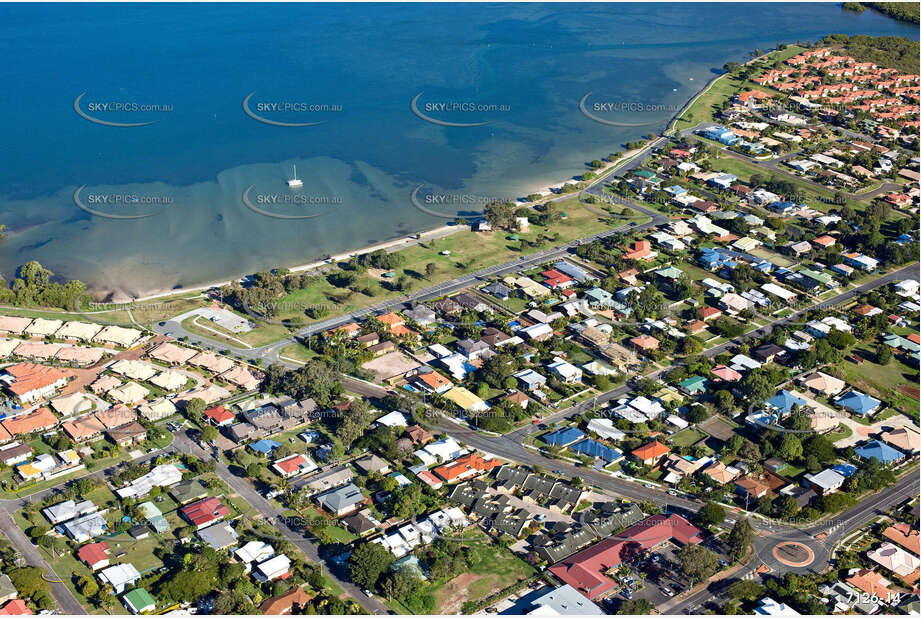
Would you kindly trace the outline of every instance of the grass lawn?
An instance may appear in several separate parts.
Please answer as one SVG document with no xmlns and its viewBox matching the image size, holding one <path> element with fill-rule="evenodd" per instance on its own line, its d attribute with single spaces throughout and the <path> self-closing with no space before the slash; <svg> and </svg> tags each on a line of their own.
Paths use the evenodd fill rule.
<svg viewBox="0 0 921 618">
<path fill-rule="evenodd" d="M 677 433 L 671 437 L 671 442 L 677 446 L 685 447 L 693 445 L 706 437 L 706 434 L 695 428 L 691 427 Z"/>
<path fill-rule="evenodd" d="M 762 246 L 758 246 L 750 251 L 751 254 L 764 259 L 779 267 L 788 267 L 792 266 L 796 263 L 789 258 Z"/>
<path fill-rule="evenodd" d="M 713 82 L 705 93 L 701 94 L 683 113 L 675 123 L 674 128 L 679 131 L 696 125 L 701 122 L 712 121 L 715 112 L 720 110 L 723 103 L 731 98 L 740 90 L 748 88 L 760 89 L 771 92 L 769 88 L 762 87 L 742 79 L 727 74 L 720 77 Z M 766 58 L 767 62 L 772 63 L 778 60 L 785 60 L 801 52 L 804 48 L 794 45 L 790 45 L 786 49 L 770 53 Z"/>
<path fill-rule="evenodd" d="M 92 306 L 84 306 L 84 312 L 66 311 L 56 308 L 3 308 L 3 315 L 15 317 L 40 317 L 89 322 L 105 322 L 134 327 L 131 316 L 140 324 L 148 326 L 195 308 L 207 305 L 207 300 L 198 292 L 189 292 L 145 302 L 123 304 L 109 303 L 98 303 Z"/>
<path fill-rule="evenodd" d="M 600 216 L 590 211 L 581 204 L 576 196 L 554 200 L 557 210 L 566 213 L 567 217 L 549 228 L 532 224 L 529 231 L 518 233 L 519 240 L 509 240 L 510 234 L 500 231 L 485 233 L 461 231 L 443 238 L 429 240 L 400 250 L 399 254 L 405 257 L 405 265 L 394 270 L 397 276 L 406 275 L 413 289 L 427 287 L 471 271 L 509 261 L 550 247 L 554 245 L 594 234 L 608 228 Z M 279 299 L 277 305 L 283 309 L 275 319 L 280 320 L 304 316 L 304 310 L 309 307 L 334 308 L 337 313 L 350 312 L 385 300 L 401 297 L 403 293 L 384 288 L 379 280 L 367 274 L 358 276 L 357 289 L 369 288 L 370 294 L 335 287 L 323 276 L 318 276 L 313 284 L 304 289 L 293 292 Z M 234 335 L 256 346 L 287 336 L 287 330 L 279 326 L 263 324 L 246 335 Z M 436 272 L 427 280 L 424 274 L 428 263 L 435 264 Z M 542 235 L 547 239 L 537 246 L 528 246 Z M 440 255 L 448 250 L 451 255 Z"/>
<path fill-rule="evenodd" d="M 847 425 L 842 423 L 838 425 L 837 429 L 827 434 L 827 438 L 833 443 L 839 440 L 850 437 L 853 433 L 853 430 Z"/>
<path fill-rule="evenodd" d="M 792 480 L 794 480 L 806 471 L 805 467 L 794 466 L 794 465 L 788 463 L 780 470 L 780 474 Z"/>
<path fill-rule="evenodd" d="M 752 174 L 756 173 L 766 178 L 776 175 L 790 181 L 804 192 L 808 204 L 817 210 L 826 211 L 830 209 L 831 205 L 824 203 L 822 199 L 831 200 L 835 192 L 831 190 L 817 187 L 796 177 L 774 171 L 768 168 L 744 161 L 721 152 L 714 158 L 710 159 L 712 171 L 716 171 L 732 173 L 747 183 Z"/>
<path fill-rule="evenodd" d="M 883 366 L 868 360 L 858 366 L 847 360 L 838 366 L 843 374 L 842 378 L 850 385 L 865 393 L 889 403 L 893 407 L 913 418 L 917 419 L 919 414 L 919 400 L 905 392 L 913 388 L 916 394 L 920 371 L 916 368 L 909 367 L 894 357 L 887 365 Z M 875 354 L 873 350 L 865 346 L 857 346 L 854 350 L 866 358 L 874 358 Z"/>
<path fill-rule="evenodd" d="M 445 582 L 438 582 L 430 589 L 436 601 L 436 614 L 454 614 L 459 612 L 464 602 L 481 600 L 493 593 L 532 576 L 536 573 L 535 569 L 506 549 L 492 542 L 485 533 L 478 529 L 473 529 L 464 533 L 463 537 L 472 541 L 469 546 L 474 554 L 468 571 Z"/>
<path fill-rule="evenodd" d="M 724 281 L 715 274 L 708 271 L 696 265 L 682 261 L 681 261 L 673 265 L 679 269 L 686 273 L 691 280 L 695 281 L 699 281 L 708 277 L 718 281 Z"/>
<path fill-rule="evenodd" d="M 280 355 L 291 359 L 305 363 L 310 360 L 319 356 L 318 353 L 299 343 L 296 343 L 282 348 Z"/>
</svg>

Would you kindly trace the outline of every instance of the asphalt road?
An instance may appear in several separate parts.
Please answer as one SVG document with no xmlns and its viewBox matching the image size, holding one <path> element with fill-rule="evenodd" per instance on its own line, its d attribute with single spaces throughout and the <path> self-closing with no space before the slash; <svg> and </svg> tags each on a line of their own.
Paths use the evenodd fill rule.
<svg viewBox="0 0 921 618">
<path fill-rule="evenodd" d="M 175 445 L 179 451 L 195 456 L 203 460 L 216 460 L 216 474 L 251 506 L 258 511 L 267 522 L 275 528 L 289 541 L 299 548 L 305 555 L 308 562 L 320 565 L 325 564 L 319 555 L 317 546 L 302 535 L 296 528 L 296 522 L 291 522 L 286 518 L 245 479 L 234 475 L 223 461 L 214 459 L 212 453 L 203 448 L 184 434 L 176 434 Z M 340 579 L 327 568 L 324 573 L 343 588 L 347 594 L 355 600 L 370 614 L 386 614 L 390 611 L 388 607 L 376 598 L 368 597 L 361 589 L 350 582 Z"/>
<path fill-rule="evenodd" d="M 59 489 L 60 485 L 43 490 L 22 498 L 6 499 L 0 500 L 0 531 L 21 553 L 27 565 L 37 567 L 43 570 L 51 586 L 51 593 L 63 614 L 81 615 L 87 613 L 70 590 L 64 583 L 58 583 L 52 580 L 63 580 L 63 577 L 69 577 L 70 573 L 57 574 L 40 552 L 39 548 L 32 543 L 13 519 L 12 513 L 34 502 L 38 502 Z M 76 479 L 91 476 L 102 480 L 119 464 L 67 480 L 68 484 Z M 148 454 L 134 461 L 142 463 L 172 450 L 172 446 Z"/>
<path fill-rule="evenodd" d="M 676 597 L 659 607 L 661 614 L 680 614 L 699 613 L 703 605 L 714 600 L 720 605 L 728 599 L 724 589 L 731 582 L 751 575 L 763 563 L 771 570 L 763 576 L 779 576 L 786 572 L 804 573 L 824 571 L 837 544 L 847 535 L 865 524 L 874 517 L 907 500 L 918 495 L 921 490 L 917 473 L 909 473 L 892 486 L 876 494 L 866 497 L 854 507 L 818 524 L 799 530 L 786 527 L 770 535 L 755 537 L 753 544 L 753 555 L 743 568 L 732 578 L 711 584 L 685 597 Z M 794 568 L 781 563 L 773 556 L 773 547 L 784 541 L 805 542 L 815 554 L 814 562 L 806 567 Z M 824 532 L 828 535 L 819 541 L 813 537 Z"/>
</svg>

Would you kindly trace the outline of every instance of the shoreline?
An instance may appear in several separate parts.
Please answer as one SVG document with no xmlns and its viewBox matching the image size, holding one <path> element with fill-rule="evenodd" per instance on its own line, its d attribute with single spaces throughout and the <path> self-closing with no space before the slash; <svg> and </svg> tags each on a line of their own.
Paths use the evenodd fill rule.
<svg viewBox="0 0 921 618">
<path fill-rule="evenodd" d="M 328 259 L 302 264 L 287 268 L 292 273 L 313 270 L 360 255 L 382 249 L 405 248 L 424 241 L 447 237 L 461 231 L 469 229 L 469 225 L 444 225 L 394 239 L 333 255 Z M 159 290 L 143 296 L 121 299 L 116 296 L 125 293 L 114 290 L 100 290 L 113 298 L 112 303 L 132 304 L 195 292 L 202 292 L 215 287 L 220 287 L 241 281 L 247 274 L 235 278 L 203 284 L 166 290 Z M 558 194 L 559 189 L 568 184 L 578 184 L 573 175 L 561 182 L 549 185 L 543 185 L 541 189 L 532 191 L 518 198 L 517 205 L 521 207 L 531 207 L 555 195 L 564 198 L 577 193 Z M 585 170 L 596 173 L 596 180 L 603 177 L 634 157 L 643 148 L 626 151 L 613 161 L 603 161 L 604 165 L 599 168 Z M 537 201 L 528 201 L 526 197 L 533 194 L 541 196 Z"/>
<path fill-rule="evenodd" d="M 444 225 L 401 237 L 333 255 L 329 259 L 310 262 L 287 268 L 292 273 L 313 270 L 360 255 L 382 249 L 386 250 L 398 247 L 403 248 L 428 240 L 446 237 L 458 232 L 469 229 L 469 225 Z M 215 287 L 220 287 L 241 281 L 247 274 L 231 279 L 166 290 L 159 290 L 143 296 L 118 298 L 124 291 L 103 289 L 99 291 L 112 298 L 112 303 L 131 304 L 195 292 L 202 292 Z M 573 179 L 579 175 L 574 175 L 561 182 L 549 185 L 543 185 L 541 189 L 532 191 L 518 198 L 517 206 L 531 207 L 557 194 L 557 191 L 567 184 L 576 184 L 580 182 Z M 597 180 L 633 158 L 643 148 L 626 151 L 613 161 L 605 161 L 602 167 L 595 169 L 587 169 L 586 172 L 594 172 Z M 527 201 L 526 195 L 540 195 L 539 201 Z M 558 195 L 562 198 L 577 194 L 572 192 Z M 648 141 L 642 136 L 643 142 Z"/>
<path fill-rule="evenodd" d="M 467 225 L 443 225 L 434 228 L 356 249 L 348 250 L 332 256 L 327 260 L 320 260 L 289 267 L 290 272 L 301 272 L 318 269 L 324 266 L 381 249 L 387 250 L 397 247 L 407 247 L 425 240 L 445 237 L 469 228 Z M 202 292 L 215 287 L 220 287 L 241 281 L 247 274 L 234 278 L 213 282 L 163 290 L 156 290 L 143 296 L 129 297 L 123 290 L 99 289 L 99 293 L 112 297 L 111 303 L 122 303 L 126 305 L 195 292 Z M 575 179 L 583 174 L 575 174 L 562 181 L 551 184 L 544 184 L 538 189 L 527 192 L 516 201 L 518 206 L 531 207 L 555 195 L 564 185 L 581 183 Z M 587 168 L 582 173 L 593 172 L 597 175 L 590 183 L 604 177 L 621 165 L 631 160 L 642 148 L 625 151 L 613 161 L 600 160 L 605 164 L 599 168 Z M 677 117 L 721 76 L 716 77 L 705 85 L 689 99 L 678 113 L 664 120 L 664 128 L 656 137 L 667 136 L 671 126 Z M 540 195 L 539 199 L 532 202 L 527 200 L 527 195 Z M 646 134 L 635 138 L 647 143 Z M 562 199 L 570 194 L 559 194 Z M 283 268 L 278 265 L 271 268 Z"/>
</svg>

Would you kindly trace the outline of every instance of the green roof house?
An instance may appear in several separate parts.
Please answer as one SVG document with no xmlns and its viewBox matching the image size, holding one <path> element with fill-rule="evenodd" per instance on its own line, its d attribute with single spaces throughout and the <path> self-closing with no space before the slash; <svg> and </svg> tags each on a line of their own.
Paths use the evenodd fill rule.
<svg viewBox="0 0 921 618">
<path fill-rule="evenodd" d="M 689 394 L 693 395 L 695 394 L 704 393 L 706 390 L 707 379 L 701 376 L 693 376 L 686 379 L 679 384 L 680 388 Z"/>
<path fill-rule="evenodd" d="M 655 271 L 656 275 L 664 279 L 672 281 L 676 280 L 680 278 L 684 275 L 684 272 L 676 267 L 672 266 L 669 266 Z"/>
<path fill-rule="evenodd" d="M 136 615 L 152 611 L 156 609 L 156 603 L 154 598 L 143 588 L 137 588 L 125 594 L 122 599 L 126 607 L 131 613 Z"/>
</svg>

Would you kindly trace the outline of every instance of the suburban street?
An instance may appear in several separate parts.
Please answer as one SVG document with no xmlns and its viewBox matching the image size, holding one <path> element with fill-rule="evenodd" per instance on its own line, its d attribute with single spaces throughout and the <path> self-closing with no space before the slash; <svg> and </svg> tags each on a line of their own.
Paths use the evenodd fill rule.
<svg viewBox="0 0 921 618">
<path fill-rule="evenodd" d="M 222 460 L 214 458 L 211 452 L 207 451 L 183 433 L 177 433 L 174 444 L 179 451 L 197 457 L 202 460 L 214 460 L 216 464 L 216 473 L 225 482 L 265 519 L 264 520 L 281 532 L 285 539 L 296 545 L 305 555 L 309 563 L 320 565 L 324 564 L 316 545 L 307 539 L 266 499 L 245 479 L 233 474 Z M 376 598 L 368 597 L 361 589 L 350 582 L 339 578 L 326 567 L 323 572 L 340 586 L 370 614 L 386 614 L 390 611 L 388 607 Z"/>
</svg>

